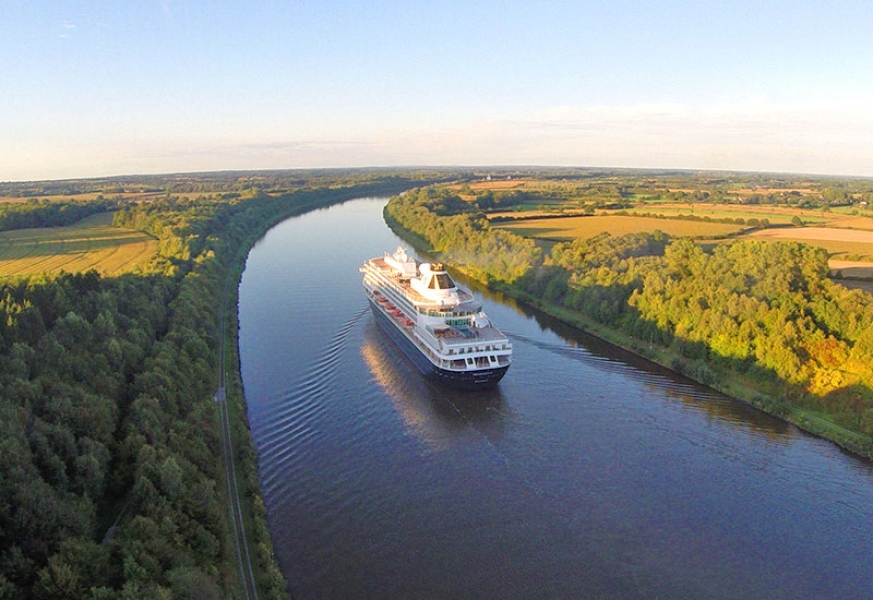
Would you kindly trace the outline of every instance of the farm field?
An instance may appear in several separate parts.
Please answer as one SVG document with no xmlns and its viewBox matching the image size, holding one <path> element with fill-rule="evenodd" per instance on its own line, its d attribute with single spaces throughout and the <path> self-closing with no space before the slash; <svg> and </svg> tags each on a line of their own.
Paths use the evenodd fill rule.
<svg viewBox="0 0 873 600">
<path fill-rule="evenodd" d="M 767 219 L 771 225 L 789 225 L 794 216 L 800 216 L 805 222 L 814 223 L 825 223 L 826 219 L 820 211 L 800 211 L 796 209 L 781 209 L 777 207 L 760 207 L 735 205 L 670 203 L 659 203 L 637 206 L 626 210 L 631 214 L 658 214 L 667 217 L 689 216 L 702 217 L 709 217 L 713 219 Z"/>
<path fill-rule="evenodd" d="M 783 239 L 829 241 L 844 242 L 850 244 L 873 245 L 873 231 L 868 231 L 822 227 L 805 227 L 801 228 L 781 229 L 768 229 L 755 232 L 752 236 L 767 239 Z"/>
<path fill-rule="evenodd" d="M 42 273 L 56 273 L 62 270 L 73 273 L 95 269 L 103 276 L 110 276 L 143 271 L 157 251 L 158 245 L 157 240 L 141 232 L 112 226 L 112 215 L 108 213 L 94 215 L 70 227 L 29 229 L 0 232 L 0 276 L 15 276 Z"/>
<path fill-rule="evenodd" d="M 660 214 L 666 217 L 688 215 L 718 219 L 730 218 L 757 219 L 768 219 L 771 225 L 789 225 L 794 217 L 799 217 L 804 223 L 832 227 L 868 230 L 873 230 L 873 215 L 867 216 L 849 214 L 835 210 L 830 212 L 792 207 L 765 205 L 741 205 L 694 203 L 653 203 L 627 209 L 631 214 L 638 213 Z"/>
<path fill-rule="evenodd" d="M 873 261 L 873 231 L 864 231 L 852 229 L 843 229 L 824 227 L 806 227 L 802 228 L 769 229 L 752 232 L 748 237 L 767 240 L 793 240 L 811 244 L 825 248 L 831 257 L 831 268 L 835 270 L 842 270 L 845 276 L 860 277 L 866 277 L 873 276 L 873 262 L 860 262 L 856 259 L 861 258 Z"/>
<path fill-rule="evenodd" d="M 596 216 L 573 216 L 560 218 L 538 219 L 529 219 L 512 222 L 502 222 L 494 225 L 526 237 L 563 241 L 571 241 L 579 238 L 586 239 L 604 232 L 617 236 L 635 232 L 659 230 L 671 236 L 699 238 L 715 238 L 735 234 L 744 228 L 740 225 L 686 220 L 614 215 L 598 215 Z"/>
<path fill-rule="evenodd" d="M 851 279 L 873 279 L 873 262 L 834 260 L 829 260 L 829 267 L 834 273 L 839 272 L 843 277 Z M 869 285 L 861 287 L 867 291 L 873 293 L 873 289 Z"/>
<path fill-rule="evenodd" d="M 575 239 L 587 239 L 604 232 L 616 235 L 645 231 L 650 232 L 659 230 L 672 236 L 694 238 L 707 245 L 719 242 L 719 238 L 736 236 L 732 239 L 752 238 L 771 241 L 786 240 L 798 241 L 822 247 L 830 254 L 830 268 L 848 278 L 873 278 L 873 230 L 856 227 L 873 227 L 873 219 L 848 215 L 827 215 L 828 222 L 856 228 L 852 229 L 833 227 L 775 227 L 742 234 L 743 225 L 676 219 L 602 214 L 595 216 L 570 216 L 558 218 L 527 219 L 493 224 L 525 237 L 551 241 L 571 241 Z M 741 207 L 733 214 L 738 216 Z"/>
<path fill-rule="evenodd" d="M 29 198 L 8 196 L 0 195 L 0 204 L 23 204 L 29 201 L 35 200 L 53 202 L 69 202 L 74 201 L 83 203 L 93 201 L 106 195 L 100 192 L 90 192 L 88 193 L 78 193 L 74 195 L 68 194 L 45 194 Z M 108 194 L 113 197 L 129 201 L 147 201 L 159 197 L 166 196 L 166 193 L 154 192 L 127 192 L 123 193 Z"/>
</svg>

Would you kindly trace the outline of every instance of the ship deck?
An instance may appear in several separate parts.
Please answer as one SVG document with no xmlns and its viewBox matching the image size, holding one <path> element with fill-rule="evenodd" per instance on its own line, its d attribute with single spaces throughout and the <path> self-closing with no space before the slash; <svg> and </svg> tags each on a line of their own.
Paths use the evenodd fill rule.
<svg viewBox="0 0 873 600">
<path fill-rule="evenodd" d="M 412 288 L 408 279 L 402 278 L 398 276 L 393 268 L 385 262 L 384 257 L 370 259 L 370 263 L 378 268 L 384 278 L 393 282 L 401 289 L 406 297 L 417 307 L 423 310 L 437 310 L 442 307 L 422 295 Z M 472 294 L 462 288 L 458 287 L 457 289 L 460 302 L 456 309 L 462 311 L 467 310 L 462 307 L 467 303 L 475 300 Z"/>
<path fill-rule="evenodd" d="M 462 327 L 448 327 L 442 330 L 434 331 L 433 334 L 436 339 L 440 340 L 448 347 L 463 346 L 476 343 L 505 342 L 507 339 L 505 335 L 495 327 L 490 326 L 482 328 Z"/>
</svg>

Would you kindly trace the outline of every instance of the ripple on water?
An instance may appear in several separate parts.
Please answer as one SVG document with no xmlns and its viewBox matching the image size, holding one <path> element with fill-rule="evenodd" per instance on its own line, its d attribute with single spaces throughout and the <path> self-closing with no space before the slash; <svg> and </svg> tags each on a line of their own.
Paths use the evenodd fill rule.
<svg viewBox="0 0 873 600">
<path fill-rule="evenodd" d="M 356 269 L 366 258 L 398 244 L 380 217 L 383 203 L 363 201 L 282 224 L 283 246 L 263 265 L 253 251 L 251 274 L 264 276 L 255 291 L 240 294 L 241 302 L 259 302 L 241 313 L 241 360 L 260 362 L 243 372 L 259 380 L 246 382 L 253 436 L 259 450 L 262 487 L 277 558 L 295 597 L 825 597 L 862 597 L 873 577 L 868 545 L 873 536 L 873 471 L 868 464 L 848 458 L 831 445 L 642 360 L 485 299 L 487 310 L 514 340 L 515 362 L 498 388 L 478 395 L 462 395 L 434 386 L 421 377 L 370 318 Z M 353 232 L 333 252 L 314 252 L 345 229 Z M 269 239 L 257 251 L 269 254 Z"/>
</svg>

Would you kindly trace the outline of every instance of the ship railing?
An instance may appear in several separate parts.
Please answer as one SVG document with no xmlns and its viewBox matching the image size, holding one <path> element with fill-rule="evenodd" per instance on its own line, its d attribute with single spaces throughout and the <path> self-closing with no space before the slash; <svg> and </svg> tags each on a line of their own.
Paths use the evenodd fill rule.
<svg viewBox="0 0 873 600">
<path fill-rule="evenodd" d="M 457 317 L 465 317 L 472 316 L 478 313 L 478 311 L 455 311 L 450 308 L 445 308 L 442 310 L 433 310 L 419 304 L 416 307 L 419 313 L 425 316 L 437 317 L 444 318 L 448 316 Z M 435 307 L 436 309 L 436 305 L 429 305 Z"/>
<path fill-rule="evenodd" d="M 434 335 L 429 326 L 416 332 L 416 336 L 417 335 L 423 338 L 428 338 L 425 340 L 423 340 L 426 345 L 428 342 L 432 342 L 431 345 L 434 345 L 440 348 L 441 351 L 445 351 L 445 345 L 443 340 Z"/>
</svg>

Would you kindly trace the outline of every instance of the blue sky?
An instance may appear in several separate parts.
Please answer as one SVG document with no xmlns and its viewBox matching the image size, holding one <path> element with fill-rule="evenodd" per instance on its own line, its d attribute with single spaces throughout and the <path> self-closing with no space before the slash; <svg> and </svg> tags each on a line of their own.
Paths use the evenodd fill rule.
<svg viewBox="0 0 873 600">
<path fill-rule="evenodd" d="M 363 1 L 209 2 L 197 0 L 70 0 L 64 1 L 0 0 L 0 181 L 235 169 L 432 165 L 538 165 L 695 168 L 873 176 L 873 13 L 867 1 L 656 1 L 632 0 L 551 2 Z"/>
</svg>

